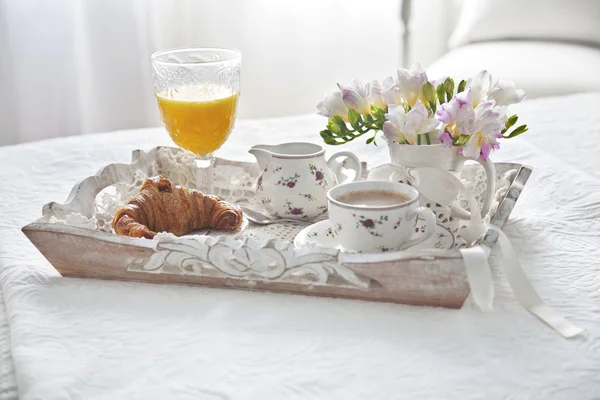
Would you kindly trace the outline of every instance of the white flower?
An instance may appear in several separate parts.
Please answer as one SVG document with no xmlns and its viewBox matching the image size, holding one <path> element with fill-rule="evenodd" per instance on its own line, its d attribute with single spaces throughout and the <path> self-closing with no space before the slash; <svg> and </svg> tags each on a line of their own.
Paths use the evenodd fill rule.
<svg viewBox="0 0 600 400">
<path fill-rule="evenodd" d="M 400 68 L 397 72 L 398 77 L 397 80 L 397 87 L 409 106 L 413 107 L 418 100 L 424 101 L 421 99 L 422 95 L 422 86 L 428 81 L 427 76 L 423 68 L 420 64 L 417 63 L 412 66 L 410 70 Z"/>
<path fill-rule="evenodd" d="M 526 96 L 525 92 L 521 89 L 517 89 L 513 81 L 502 81 L 498 80 L 492 88 L 487 94 L 487 98 L 495 101 L 497 106 L 506 106 L 518 103 L 522 101 Z"/>
<path fill-rule="evenodd" d="M 506 106 L 518 103 L 525 98 L 525 92 L 521 89 L 517 89 L 514 82 L 497 80 L 493 85 L 492 82 L 492 77 L 487 71 L 483 70 L 473 77 L 468 84 L 472 91 L 472 103 L 473 107 L 477 107 L 481 103 L 485 101 L 494 100 L 496 105 L 501 106 Z"/>
<path fill-rule="evenodd" d="M 434 130 L 439 125 L 439 121 L 432 116 L 430 117 L 427 109 L 422 103 L 417 102 L 407 114 L 403 106 L 392 104 L 388 106 L 388 113 L 385 115 L 386 121 L 383 128 L 384 134 L 390 141 L 407 142 L 410 144 L 415 144 L 418 135 L 430 132 Z"/>
<path fill-rule="evenodd" d="M 344 103 L 342 97 L 342 93 L 339 91 L 335 91 L 325 96 L 325 99 L 317 105 L 318 114 L 330 118 L 333 116 L 338 115 L 346 121 L 347 121 L 348 117 L 348 109 Z"/>
<path fill-rule="evenodd" d="M 355 79 L 352 86 L 342 86 L 338 84 L 338 88 L 340 89 L 344 103 L 348 109 L 351 109 L 362 115 L 370 114 L 370 104 L 369 100 L 371 92 L 370 83 Z"/>
<path fill-rule="evenodd" d="M 471 103 L 473 107 L 477 107 L 481 103 L 487 100 L 486 98 L 487 94 L 490 90 L 492 85 L 492 78 L 488 71 L 483 70 L 473 77 L 469 85 L 471 92 Z"/>
<path fill-rule="evenodd" d="M 370 91 L 369 100 L 370 104 L 379 107 L 384 108 L 387 104 L 384 99 L 383 94 L 383 87 L 381 83 L 377 80 L 372 80 L 370 86 Z"/>
<path fill-rule="evenodd" d="M 384 107 L 391 104 L 396 104 L 398 105 L 403 103 L 403 98 L 398 87 L 396 78 L 391 76 L 386 78 L 382 81 L 380 85 L 381 89 L 381 95 Z"/>
</svg>

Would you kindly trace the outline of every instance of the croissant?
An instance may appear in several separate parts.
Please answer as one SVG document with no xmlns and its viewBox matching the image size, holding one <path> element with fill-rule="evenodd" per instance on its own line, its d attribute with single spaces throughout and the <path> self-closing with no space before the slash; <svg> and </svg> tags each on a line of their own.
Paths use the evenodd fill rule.
<svg viewBox="0 0 600 400">
<path fill-rule="evenodd" d="M 141 187 L 138 195 L 130 200 L 127 205 L 118 210 L 113 220 L 113 228 L 117 234 L 131 237 L 152 239 L 159 232 L 166 231 L 178 236 L 203 228 L 213 228 L 228 231 L 233 231 L 239 229 L 243 220 L 242 212 L 238 207 L 224 201 L 213 195 L 204 195 L 202 192 L 173 185 L 171 181 L 161 176 L 157 176 L 146 180 Z"/>
</svg>

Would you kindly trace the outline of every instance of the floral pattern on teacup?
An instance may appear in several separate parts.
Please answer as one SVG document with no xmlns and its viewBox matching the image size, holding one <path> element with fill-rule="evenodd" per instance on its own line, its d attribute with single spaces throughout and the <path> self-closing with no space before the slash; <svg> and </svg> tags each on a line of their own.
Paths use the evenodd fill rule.
<svg viewBox="0 0 600 400">
<path fill-rule="evenodd" d="M 362 215 L 358 216 L 353 213 L 352 216 L 357 220 L 356 224 L 356 228 L 362 227 L 366 228 L 369 233 L 373 236 L 378 237 L 382 237 L 381 233 L 377 232 L 376 227 L 377 225 L 381 225 L 388 220 L 388 215 L 382 215 L 377 219 L 366 218 L 366 217 Z"/>
<path fill-rule="evenodd" d="M 426 225 L 423 225 L 415 227 L 415 231 L 416 233 L 421 232 L 421 233 L 425 232 L 426 228 Z"/>
<path fill-rule="evenodd" d="M 309 164 L 309 168 L 311 172 L 311 173 L 315 178 L 317 184 L 323 187 L 329 186 L 328 185 L 328 183 L 326 179 L 322 169 L 318 168 L 313 164 Z"/>
<path fill-rule="evenodd" d="M 394 225 L 393 228 L 394 230 L 398 229 L 398 228 L 401 224 L 403 219 L 401 216 Z"/>
</svg>

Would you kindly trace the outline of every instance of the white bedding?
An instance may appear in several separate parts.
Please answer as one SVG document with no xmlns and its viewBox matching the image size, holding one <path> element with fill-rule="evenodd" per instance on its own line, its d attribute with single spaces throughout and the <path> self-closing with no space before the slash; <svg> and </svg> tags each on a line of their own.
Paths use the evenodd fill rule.
<svg viewBox="0 0 600 400">
<path fill-rule="evenodd" d="M 93 173 L 107 162 L 128 162 L 132 149 L 170 143 L 161 129 L 130 131 L 64 139 L 0 148 L 0 269 L 0 278 L 10 320 L 11 349 L 21 399 L 394 399 L 567 399 L 588 400 L 600 398 L 600 169 L 596 168 L 600 146 L 600 93 L 533 101 L 519 105 L 518 110 L 531 129 L 523 137 L 507 142 L 493 160 L 511 160 L 533 165 L 534 172 L 505 230 L 515 246 L 526 272 L 546 302 L 586 330 L 584 336 L 567 341 L 517 305 L 495 257 L 492 261 L 497 295 L 494 312 L 483 315 L 469 300 L 462 310 L 454 310 L 188 287 L 60 278 L 18 229 L 39 216 L 43 203 L 64 200 L 75 182 Z M 316 141 L 325 120 L 313 116 L 275 120 L 241 121 L 220 156 L 250 159 L 244 152 L 251 143 L 308 140 Z M 386 161 L 386 148 L 366 147 L 362 142 L 349 146 L 373 166 Z"/>
</svg>

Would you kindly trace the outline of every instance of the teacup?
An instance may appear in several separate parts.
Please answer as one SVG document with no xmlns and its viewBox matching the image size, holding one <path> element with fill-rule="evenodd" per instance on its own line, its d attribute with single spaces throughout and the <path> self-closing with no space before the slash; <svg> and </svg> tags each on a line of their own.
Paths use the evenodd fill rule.
<svg viewBox="0 0 600 400">
<path fill-rule="evenodd" d="M 388 181 L 359 181 L 340 185 L 329 190 L 327 194 L 329 218 L 333 232 L 340 244 L 344 249 L 362 252 L 378 252 L 403 250 L 422 242 L 432 236 L 435 230 L 436 220 L 434 213 L 426 207 L 419 206 L 419 192 L 409 185 Z M 412 238 L 415 232 L 415 227 L 419 216 L 425 220 L 426 229 L 424 233 L 416 238 Z"/>
</svg>

